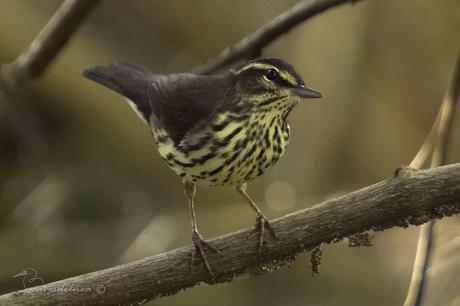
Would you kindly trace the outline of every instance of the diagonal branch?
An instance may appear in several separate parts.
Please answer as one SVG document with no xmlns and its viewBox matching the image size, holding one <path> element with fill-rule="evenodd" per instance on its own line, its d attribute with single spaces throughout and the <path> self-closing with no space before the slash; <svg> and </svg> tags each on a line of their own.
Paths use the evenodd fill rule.
<svg viewBox="0 0 460 306">
<path fill-rule="evenodd" d="M 241 275 L 257 275 L 274 270 L 295 260 L 296 255 L 309 250 L 323 243 L 337 242 L 345 237 L 368 230 L 382 230 L 396 226 L 405 227 L 411 224 L 421 224 L 433 218 L 440 218 L 460 212 L 460 163 L 426 170 L 415 170 L 411 168 L 399 168 L 394 177 L 346 195 L 288 215 L 273 221 L 272 224 L 280 239 L 267 244 L 261 255 L 257 255 L 258 236 L 245 229 L 216 238 L 210 241 L 222 251 L 222 255 L 209 253 L 209 260 L 214 269 L 215 279 L 211 281 L 202 261 L 190 271 L 190 255 L 193 249 L 191 245 L 123 265 L 0 296 L 0 305 L 40 304 L 53 305 L 106 305 L 142 302 L 164 295 L 169 295 L 204 281 L 212 283 L 228 282 Z"/>
<path fill-rule="evenodd" d="M 0 102 L 4 101 L 5 114 L 12 127 L 12 130 L 19 146 L 25 148 L 25 151 L 31 153 L 35 156 L 45 153 L 47 146 L 47 138 L 43 132 L 44 126 L 42 119 L 32 105 L 25 103 L 21 97 L 21 93 L 17 88 L 26 82 L 39 77 L 54 59 L 70 39 L 89 13 L 101 0 L 66 0 L 59 8 L 28 47 L 11 63 L 2 65 L 0 73 Z"/>
<path fill-rule="evenodd" d="M 460 49 L 459 51 L 451 83 L 444 97 L 437 116 L 429 135 L 422 146 L 414 159 L 411 163 L 411 167 L 419 168 L 427 161 L 430 153 L 432 152 L 431 163 L 430 167 L 436 167 L 445 163 L 448 143 L 452 129 L 455 112 L 457 105 L 460 92 Z M 426 272 L 428 268 L 431 255 L 433 236 L 433 230 L 434 220 L 422 225 L 419 235 L 413 269 L 410 284 L 404 306 L 417 306 L 422 304 L 423 296 L 426 280 Z"/>
<path fill-rule="evenodd" d="M 288 10 L 279 15 L 253 33 L 245 37 L 236 43 L 226 48 L 218 55 L 210 59 L 205 63 L 194 68 L 192 72 L 196 73 L 209 74 L 215 72 L 224 67 L 240 59 L 248 59 L 256 57 L 260 54 L 262 49 L 285 33 L 304 21 L 314 16 L 331 8 L 342 4 L 358 2 L 360 0 L 305 0 L 298 3 Z"/>
<path fill-rule="evenodd" d="M 2 68 L 3 79 L 12 85 L 19 85 L 28 80 L 41 75 L 41 74 L 60 51 L 64 47 L 71 37 L 94 7 L 101 1 L 99 0 L 66 0 L 33 41 L 28 48 L 23 51 L 16 59 L 13 63 L 6 65 Z"/>
</svg>

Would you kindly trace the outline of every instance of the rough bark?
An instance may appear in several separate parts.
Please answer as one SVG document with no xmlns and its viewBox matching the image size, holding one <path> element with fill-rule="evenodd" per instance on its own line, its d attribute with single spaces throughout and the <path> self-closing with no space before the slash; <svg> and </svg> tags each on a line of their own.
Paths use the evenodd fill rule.
<svg viewBox="0 0 460 306">
<path fill-rule="evenodd" d="M 211 280 L 202 262 L 198 262 L 191 272 L 190 265 L 191 245 L 133 262 L 44 285 L 0 296 L 0 305 L 42 305 L 109 305 L 142 302 L 164 295 L 169 295 L 204 281 L 210 283 L 228 282 L 241 275 L 257 275 L 272 271 L 295 260 L 296 255 L 312 249 L 323 243 L 337 242 L 348 236 L 370 230 L 379 231 L 394 227 L 404 227 L 421 224 L 435 218 L 440 218 L 458 213 L 460 209 L 460 163 L 446 166 L 424 170 L 416 170 L 409 168 L 398 168 L 393 177 L 343 196 L 285 216 L 271 222 L 280 239 L 266 244 L 261 255 L 257 255 L 257 244 L 258 236 L 249 230 L 243 230 L 221 236 L 210 241 L 222 251 L 221 255 L 209 253 L 209 261 L 213 268 L 216 278 Z M 88 290 L 84 292 L 74 292 L 78 290 Z"/>
</svg>

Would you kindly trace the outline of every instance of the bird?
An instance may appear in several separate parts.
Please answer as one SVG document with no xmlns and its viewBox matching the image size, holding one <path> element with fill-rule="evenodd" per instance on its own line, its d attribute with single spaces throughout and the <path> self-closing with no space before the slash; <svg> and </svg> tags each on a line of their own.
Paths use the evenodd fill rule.
<svg viewBox="0 0 460 306">
<path fill-rule="evenodd" d="M 143 67 L 126 63 L 116 63 L 92 66 L 83 70 L 83 76 L 112 90 L 125 97 L 128 103 L 145 123 L 149 126 L 157 150 L 162 159 L 182 180 L 191 218 L 193 250 L 191 257 L 192 268 L 197 255 L 201 257 L 209 274 L 214 276 L 206 254 L 206 248 L 218 254 L 219 249 L 204 239 L 197 227 L 194 198 L 196 191 L 196 186 L 213 187 L 232 185 L 256 213 L 256 222 L 253 228 L 259 233 L 257 251 L 261 251 L 266 231 L 276 240 L 277 236 L 269 221 L 247 193 L 247 183 L 260 175 L 278 162 L 290 140 L 290 130 L 287 118 L 293 108 L 304 98 L 321 98 L 322 94 L 305 85 L 303 78 L 292 65 L 280 59 L 267 57 L 255 59 L 232 67 L 222 74 L 204 75 L 188 73 L 181 73 L 165 75 L 153 73 Z"/>
</svg>

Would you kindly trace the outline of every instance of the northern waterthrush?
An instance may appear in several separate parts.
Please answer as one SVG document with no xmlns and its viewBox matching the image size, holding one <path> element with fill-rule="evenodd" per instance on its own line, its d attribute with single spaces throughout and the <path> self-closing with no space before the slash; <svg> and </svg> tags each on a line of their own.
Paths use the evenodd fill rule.
<svg viewBox="0 0 460 306">
<path fill-rule="evenodd" d="M 281 60 L 272 58 L 264 58 L 251 61 L 236 67 L 221 75 L 197 75 L 185 73 L 166 75 L 156 75 L 145 69 L 128 64 L 116 64 L 90 67 L 83 72 L 84 76 L 113 90 L 126 97 L 128 102 L 151 130 L 160 156 L 173 171 L 182 178 L 188 203 L 190 207 L 192 228 L 192 238 L 195 248 L 192 257 L 192 264 L 196 254 L 200 255 L 212 276 L 212 271 L 205 252 L 205 246 L 218 253 L 217 248 L 205 241 L 197 229 L 194 206 L 195 185 L 210 186 L 235 185 L 237 190 L 250 205 L 257 215 L 255 228 L 259 231 L 258 251 L 262 248 L 264 233 L 266 228 L 276 239 L 276 235 L 267 219 L 246 192 L 246 183 L 264 173 L 265 169 L 274 165 L 282 155 L 289 140 L 289 126 L 286 120 L 293 107 L 303 98 L 320 98 L 321 94 L 307 87 L 299 73 L 289 64 Z"/>
</svg>

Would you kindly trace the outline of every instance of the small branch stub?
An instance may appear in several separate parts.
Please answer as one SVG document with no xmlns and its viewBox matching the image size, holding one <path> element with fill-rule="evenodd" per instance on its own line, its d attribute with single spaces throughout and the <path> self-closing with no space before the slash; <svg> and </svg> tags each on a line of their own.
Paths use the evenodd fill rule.
<svg viewBox="0 0 460 306">
<path fill-rule="evenodd" d="M 414 173 L 418 170 L 409 166 L 404 165 L 400 165 L 394 172 L 393 178 L 406 178 L 414 174 Z"/>
</svg>

